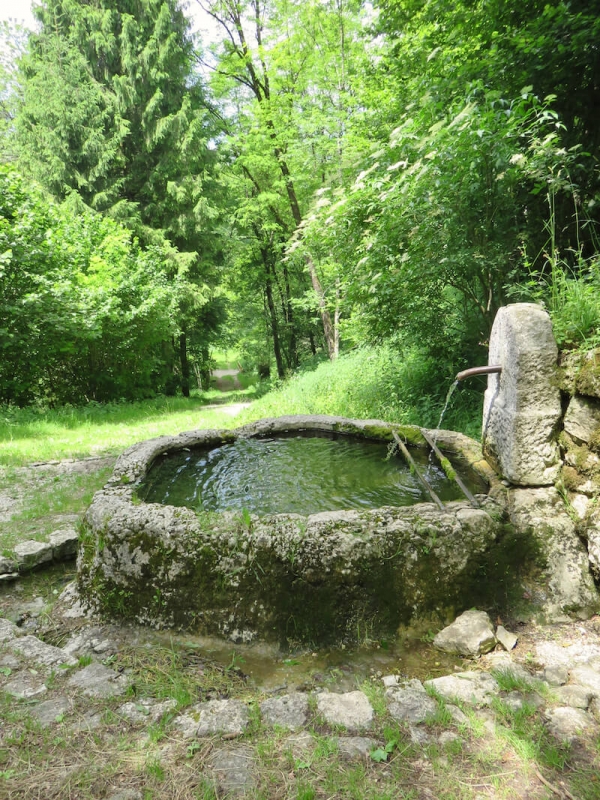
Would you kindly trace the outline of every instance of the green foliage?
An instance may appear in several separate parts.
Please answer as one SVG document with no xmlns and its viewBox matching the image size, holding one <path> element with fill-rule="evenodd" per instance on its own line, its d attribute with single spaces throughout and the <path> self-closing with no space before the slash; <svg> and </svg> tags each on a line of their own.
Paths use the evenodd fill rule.
<svg viewBox="0 0 600 800">
<path fill-rule="evenodd" d="M 27 184 L 12 167 L 0 166 L 0 326 L 0 402 L 12 402 L 21 405 L 34 401 L 57 403 L 141 397 L 162 388 L 162 343 L 169 340 L 175 328 L 173 319 L 178 287 L 167 281 L 167 253 L 156 246 L 143 252 L 126 228 L 89 210 L 74 216 L 69 208 L 49 201 L 40 190 Z"/>
</svg>

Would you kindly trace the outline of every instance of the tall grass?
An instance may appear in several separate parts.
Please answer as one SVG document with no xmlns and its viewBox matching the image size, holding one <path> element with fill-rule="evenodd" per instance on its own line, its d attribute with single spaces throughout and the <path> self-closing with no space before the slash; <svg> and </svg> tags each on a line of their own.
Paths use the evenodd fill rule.
<svg viewBox="0 0 600 800">
<path fill-rule="evenodd" d="M 325 414 L 359 418 L 376 418 L 386 421 L 416 424 L 428 427 L 436 427 L 452 377 L 444 377 L 438 365 L 415 350 L 402 354 L 389 346 L 362 348 L 340 357 L 337 361 L 321 363 L 314 371 L 302 373 L 289 379 L 252 404 L 251 408 L 241 414 L 239 420 L 248 421 L 259 418 L 287 414 Z M 481 387 L 467 388 L 456 394 L 445 418 L 444 425 L 477 437 L 481 426 Z"/>
</svg>

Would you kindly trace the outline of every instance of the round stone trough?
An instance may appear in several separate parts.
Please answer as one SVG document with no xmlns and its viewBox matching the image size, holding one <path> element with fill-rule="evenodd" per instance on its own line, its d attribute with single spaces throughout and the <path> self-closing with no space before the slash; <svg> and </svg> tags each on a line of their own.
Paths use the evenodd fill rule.
<svg viewBox="0 0 600 800">
<path fill-rule="evenodd" d="M 211 513 L 141 501 L 136 492 L 156 458 L 184 448 L 219 446 L 243 438 L 315 431 L 390 442 L 395 431 L 410 447 L 426 447 L 420 428 L 376 421 L 322 416 L 289 416 L 264 420 L 233 430 L 198 430 L 150 440 L 131 447 L 122 454 L 107 485 L 95 495 L 83 523 L 78 558 L 78 584 L 81 600 L 97 613 L 159 627 L 177 627 L 226 637 L 235 642 L 270 641 L 286 646 L 298 644 L 320 645 L 387 636 L 416 617 L 465 608 L 480 601 L 492 576 L 487 571 L 495 561 L 494 552 L 502 538 L 501 509 L 488 494 L 477 495 L 479 508 L 462 501 L 447 503 L 443 512 L 430 502 L 407 506 L 317 513 L 305 516 L 298 514 L 253 515 L 237 512 Z M 479 444 L 461 434 L 439 431 L 437 444 L 466 463 L 490 483 L 495 475 L 483 458 Z"/>
</svg>

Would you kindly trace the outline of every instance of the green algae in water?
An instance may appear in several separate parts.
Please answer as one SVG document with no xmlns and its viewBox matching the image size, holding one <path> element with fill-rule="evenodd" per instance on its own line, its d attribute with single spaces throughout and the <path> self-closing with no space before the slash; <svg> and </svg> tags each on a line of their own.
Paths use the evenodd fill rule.
<svg viewBox="0 0 600 800">
<path fill-rule="evenodd" d="M 387 446 L 381 443 L 341 436 L 327 437 L 311 435 L 244 439 L 209 449 L 180 450 L 166 455 L 154 464 L 137 494 L 145 501 L 192 508 L 205 511 L 245 510 L 259 515 L 283 513 L 309 514 L 344 509 L 365 509 L 386 506 L 405 506 L 428 501 L 415 477 L 401 458 L 387 458 Z M 421 468 L 437 493 L 445 501 L 461 499 L 462 495 L 456 484 L 448 480 L 441 469 L 428 463 L 426 454 L 417 452 L 416 457 L 422 456 Z"/>
</svg>

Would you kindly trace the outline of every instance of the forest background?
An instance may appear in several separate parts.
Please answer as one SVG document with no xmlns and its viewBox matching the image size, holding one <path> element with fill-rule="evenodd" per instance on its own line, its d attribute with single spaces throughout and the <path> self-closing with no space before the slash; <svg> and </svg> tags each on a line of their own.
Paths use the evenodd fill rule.
<svg viewBox="0 0 600 800">
<path fill-rule="evenodd" d="M 207 389 L 215 352 L 231 349 L 246 373 L 287 383 L 263 408 L 369 416 L 434 426 L 448 386 L 457 370 L 486 362 L 490 326 L 500 304 L 522 300 L 545 303 L 563 348 L 600 346 L 600 265 L 598 251 L 600 126 L 600 3 L 580 0 L 518 3 L 514 0 L 197 0 L 216 31 L 207 43 L 191 32 L 188 9 L 174 0 L 42 0 L 35 12 L 40 24 L 35 34 L 5 23 L 0 68 L 0 401 L 5 419 L 54 407 L 118 403 L 166 395 L 195 395 Z M 481 387 L 474 383 L 450 412 L 450 426 L 476 433 Z"/>
</svg>

